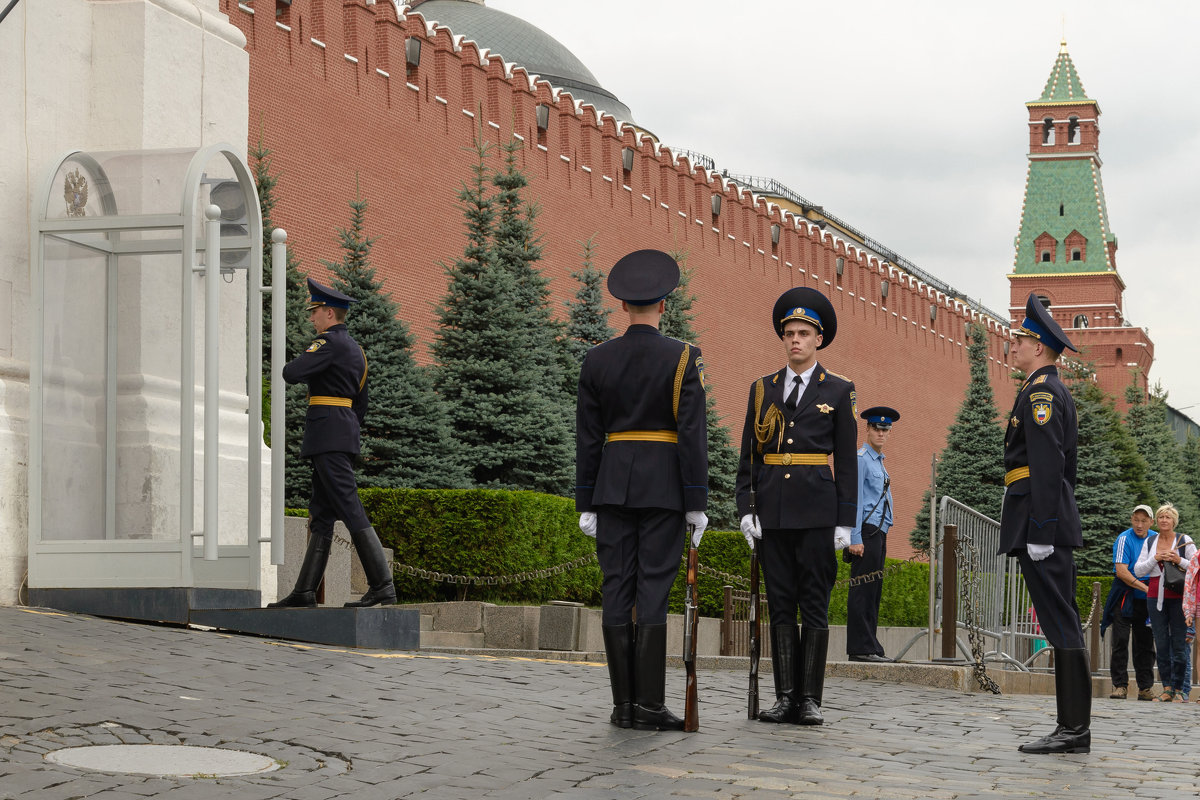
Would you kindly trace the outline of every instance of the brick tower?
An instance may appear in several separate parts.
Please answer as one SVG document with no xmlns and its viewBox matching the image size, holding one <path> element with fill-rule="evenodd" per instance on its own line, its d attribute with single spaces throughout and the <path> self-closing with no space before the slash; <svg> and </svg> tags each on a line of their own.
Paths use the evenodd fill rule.
<svg viewBox="0 0 1200 800">
<path fill-rule="evenodd" d="M 1026 299 L 1031 291 L 1049 299 L 1052 314 L 1080 350 L 1082 359 L 1094 363 L 1100 384 L 1123 411 L 1125 388 L 1134 381 L 1144 392 L 1153 358 L 1153 344 L 1144 329 L 1130 325 L 1123 313 L 1124 282 L 1116 270 L 1117 238 L 1110 227 L 1101 177 L 1101 161 L 1098 150 L 1100 107 L 1086 95 L 1064 40 L 1041 97 L 1026 104 L 1029 114 L 1029 146 L 1027 180 L 1013 269 L 1010 275 L 1010 315 L 1016 323 L 1023 317 Z"/>
</svg>

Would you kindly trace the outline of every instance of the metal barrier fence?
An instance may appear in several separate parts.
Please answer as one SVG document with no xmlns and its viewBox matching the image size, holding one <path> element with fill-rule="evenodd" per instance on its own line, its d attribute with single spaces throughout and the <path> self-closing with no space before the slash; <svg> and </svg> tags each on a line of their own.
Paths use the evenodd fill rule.
<svg viewBox="0 0 1200 800">
<path fill-rule="evenodd" d="M 724 587 L 723 613 L 720 630 L 720 656 L 749 656 L 750 621 L 749 623 L 750 592 L 727 585 Z M 770 658 L 770 629 L 769 612 L 764 595 L 760 602 L 760 657 Z"/>
</svg>

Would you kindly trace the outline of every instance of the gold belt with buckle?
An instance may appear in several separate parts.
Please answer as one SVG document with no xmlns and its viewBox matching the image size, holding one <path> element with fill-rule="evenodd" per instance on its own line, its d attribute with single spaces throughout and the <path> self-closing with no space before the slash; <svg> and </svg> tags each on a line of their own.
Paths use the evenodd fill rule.
<svg viewBox="0 0 1200 800">
<path fill-rule="evenodd" d="M 1005 475 L 1005 485 L 1006 487 L 1019 480 L 1030 477 L 1030 470 L 1029 466 L 1021 466 L 1008 471 Z"/>
<path fill-rule="evenodd" d="M 640 441 L 678 443 L 678 432 L 670 430 L 631 430 L 627 431 L 606 433 L 606 442 L 621 441 Z"/>
<path fill-rule="evenodd" d="M 318 405 L 344 407 L 348 408 L 352 407 L 352 402 L 351 398 L 331 396 L 311 396 L 309 399 L 309 406 Z"/>
<path fill-rule="evenodd" d="M 770 465 L 827 465 L 829 454 L 813 453 L 782 453 L 780 454 L 764 454 L 761 462 Z"/>
</svg>

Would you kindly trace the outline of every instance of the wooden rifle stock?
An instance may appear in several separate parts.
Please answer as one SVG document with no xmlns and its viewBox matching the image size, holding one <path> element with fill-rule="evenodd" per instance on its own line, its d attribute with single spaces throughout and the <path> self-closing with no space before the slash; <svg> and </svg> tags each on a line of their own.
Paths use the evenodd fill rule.
<svg viewBox="0 0 1200 800">
<path fill-rule="evenodd" d="M 753 720 L 757 718 L 759 707 L 759 664 L 761 652 L 760 601 L 760 570 L 757 541 L 751 547 L 750 581 L 749 635 L 749 677 L 747 703 L 748 719 Z"/>
<path fill-rule="evenodd" d="M 698 552 L 696 547 L 691 545 L 691 538 L 695 526 L 688 526 L 689 544 L 686 579 L 683 659 L 686 671 L 684 731 L 693 732 L 699 730 L 698 707 L 698 690 L 696 674 L 696 662 L 698 619 L 698 611 L 696 587 L 698 564 Z"/>
</svg>

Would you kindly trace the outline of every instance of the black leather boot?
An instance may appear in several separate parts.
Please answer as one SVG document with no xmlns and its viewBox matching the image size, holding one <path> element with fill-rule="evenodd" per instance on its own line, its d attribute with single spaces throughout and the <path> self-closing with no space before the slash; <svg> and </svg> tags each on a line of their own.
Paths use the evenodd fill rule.
<svg viewBox="0 0 1200 800">
<path fill-rule="evenodd" d="M 325 570 L 330 551 L 330 540 L 310 534 L 305 553 L 295 586 L 290 594 L 276 602 L 268 604 L 268 608 L 301 607 L 308 608 L 316 607 L 316 591 L 319 586 Z"/>
<path fill-rule="evenodd" d="M 799 675 L 797 681 L 799 685 L 800 705 L 797 722 L 802 725 L 822 725 L 824 720 L 820 710 L 822 702 L 824 677 L 829 633 L 828 629 L 815 629 L 805 625 L 801 632 L 800 643 Z"/>
<path fill-rule="evenodd" d="M 1054 648 L 1056 695 L 1058 714 L 1058 724 L 1054 732 L 1033 742 L 1021 745 L 1019 751 L 1034 754 L 1090 753 L 1090 713 L 1092 688 L 1087 649 Z"/>
<path fill-rule="evenodd" d="M 610 720 L 613 724 L 626 729 L 633 727 L 634 716 L 633 707 L 633 664 L 635 633 L 635 625 L 631 622 L 624 625 L 602 625 L 602 629 L 613 700 L 613 709 Z"/>
<path fill-rule="evenodd" d="M 390 570 L 379 539 L 373 527 L 351 532 L 351 537 L 367 578 L 369 589 L 360 600 L 345 603 L 343 607 L 368 607 L 378 605 L 390 605 L 396 603 L 397 597 L 392 574 Z"/>
<path fill-rule="evenodd" d="M 664 705 L 665 689 L 666 624 L 637 624 L 635 645 L 634 692 L 635 698 L 633 728 L 640 730 L 683 730 L 684 721 L 670 712 Z"/>
<path fill-rule="evenodd" d="M 800 637 L 799 630 L 795 624 L 785 624 L 770 626 L 772 664 L 777 702 L 771 709 L 759 711 L 758 720 L 771 723 L 797 723 L 799 707 L 795 681 L 796 669 L 796 659 Z"/>
</svg>

